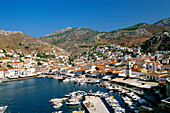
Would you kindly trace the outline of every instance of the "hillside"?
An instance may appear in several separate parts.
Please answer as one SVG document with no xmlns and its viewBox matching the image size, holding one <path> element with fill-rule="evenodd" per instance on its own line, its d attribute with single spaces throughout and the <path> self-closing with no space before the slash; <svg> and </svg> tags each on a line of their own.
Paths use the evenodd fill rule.
<svg viewBox="0 0 170 113">
<path fill-rule="evenodd" d="M 158 51 L 156 50 L 161 51 L 169 51 L 170 49 L 170 36 L 168 32 L 163 32 L 165 33 L 161 33 L 157 34 L 148 40 L 142 43 L 141 48 L 142 46 L 142 51 L 144 52 L 148 52 L 155 53 L 155 51 Z"/>
<path fill-rule="evenodd" d="M 82 27 L 75 27 L 73 28 L 69 27 L 65 29 L 57 30 L 50 34 L 39 38 L 41 40 L 52 44 L 60 47 L 64 49 L 69 52 L 73 55 L 80 53 L 80 52 L 89 50 L 89 47 L 93 46 L 91 45 L 102 44 L 112 44 L 114 43 L 124 45 L 126 46 L 139 45 L 152 37 L 156 34 L 161 32 L 166 31 L 170 32 L 170 28 L 169 24 L 170 24 L 169 18 L 159 21 L 152 25 L 145 23 L 140 23 L 126 28 L 120 29 L 114 31 L 108 32 L 101 32 L 93 30 L 88 28 Z"/>
<path fill-rule="evenodd" d="M 27 35 L 19 31 L 8 31 L 0 30 L 0 47 L 1 49 L 12 50 L 10 49 L 17 51 L 21 51 L 30 52 L 35 51 L 35 52 L 39 51 L 44 52 L 54 52 L 58 54 L 69 54 L 66 51 L 60 48 L 46 42 L 42 42 L 42 41 Z"/>
<path fill-rule="evenodd" d="M 98 34 L 102 34 L 99 32 L 88 28 L 80 27 L 71 28 L 69 27 L 70 28 L 55 31 L 52 33 L 46 36 L 38 38 L 41 40 L 58 46 L 66 50 L 67 52 L 68 50 L 71 54 L 75 54 L 80 52 L 81 51 L 85 51 L 89 49 L 87 48 L 80 48 L 81 45 L 87 45 L 85 46 L 90 45 L 97 44 L 96 40 L 98 35 Z"/>
<path fill-rule="evenodd" d="M 152 25 L 161 26 L 170 26 L 170 17 L 165 19 L 164 19 L 157 22 Z"/>
</svg>

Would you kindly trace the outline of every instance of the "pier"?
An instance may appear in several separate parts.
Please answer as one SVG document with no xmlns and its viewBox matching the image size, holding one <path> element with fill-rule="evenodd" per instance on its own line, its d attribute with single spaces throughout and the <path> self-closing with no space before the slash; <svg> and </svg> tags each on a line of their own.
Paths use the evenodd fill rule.
<svg viewBox="0 0 170 113">
<path fill-rule="evenodd" d="M 89 113 L 109 113 L 108 109 L 106 107 L 102 101 L 99 97 L 91 96 L 85 96 L 85 101 L 83 103 L 84 105 L 87 109 Z"/>
</svg>

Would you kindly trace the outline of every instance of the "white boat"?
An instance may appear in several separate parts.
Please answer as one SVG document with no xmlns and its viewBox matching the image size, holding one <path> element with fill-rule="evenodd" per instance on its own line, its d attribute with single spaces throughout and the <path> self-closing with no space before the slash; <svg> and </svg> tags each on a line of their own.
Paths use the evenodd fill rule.
<svg viewBox="0 0 170 113">
<path fill-rule="evenodd" d="M 9 77 L 9 79 L 18 79 L 20 77 L 18 75 L 14 75 L 14 76 Z"/>
<path fill-rule="evenodd" d="M 107 90 L 113 90 L 113 87 L 111 86 L 106 87 Z"/>
<path fill-rule="evenodd" d="M 4 113 L 8 106 L 1 106 L 0 109 L 0 113 Z"/>
<path fill-rule="evenodd" d="M 71 106 L 76 106 L 80 104 L 80 102 L 78 101 L 73 101 L 69 102 L 66 102 L 66 105 Z"/>
<path fill-rule="evenodd" d="M 118 86 L 114 86 L 113 89 L 115 91 L 121 91 L 122 89 L 122 88 Z"/>
<path fill-rule="evenodd" d="M 61 98 L 53 98 L 55 99 L 51 99 L 49 102 L 53 103 L 54 102 L 62 102 L 64 100 Z"/>
<path fill-rule="evenodd" d="M 117 113 L 125 113 L 125 109 L 120 107 L 115 107 L 115 108 L 114 112 Z"/>
<path fill-rule="evenodd" d="M 53 111 L 55 112 L 51 112 L 54 113 L 63 113 L 63 111 Z"/>
<path fill-rule="evenodd" d="M 72 95 L 68 94 L 65 94 L 65 97 L 70 97 Z"/>
<path fill-rule="evenodd" d="M 71 79 L 67 78 L 62 81 L 64 82 L 69 82 L 70 80 Z"/>
<path fill-rule="evenodd" d="M 19 75 L 20 78 L 24 78 L 28 76 L 25 75 Z"/>
<path fill-rule="evenodd" d="M 57 103 L 52 107 L 56 109 L 62 107 L 63 104 L 61 103 Z"/>
</svg>

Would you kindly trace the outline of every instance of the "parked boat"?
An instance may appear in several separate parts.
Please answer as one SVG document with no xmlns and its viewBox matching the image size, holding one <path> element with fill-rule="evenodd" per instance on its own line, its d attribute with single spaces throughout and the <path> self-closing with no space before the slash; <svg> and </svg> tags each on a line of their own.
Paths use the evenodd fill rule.
<svg viewBox="0 0 170 113">
<path fill-rule="evenodd" d="M 76 106 L 80 104 L 80 102 L 78 101 L 73 101 L 69 102 L 66 102 L 66 105 L 71 106 Z"/>
<path fill-rule="evenodd" d="M 53 108 L 57 109 L 61 107 L 62 107 L 63 104 L 59 102 L 60 103 L 55 103 L 53 107 Z"/>
<path fill-rule="evenodd" d="M 9 79 L 19 79 L 19 76 L 18 75 L 14 75 L 14 76 L 9 77 Z"/>
<path fill-rule="evenodd" d="M 123 89 L 121 87 L 116 85 L 116 86 L 113 87 L 113 90 L 116 91 L 121 91 Z"/>
<path fill-rule="evenodd" d="M 4 113 L 8 106 L 1 106 L 0 109 L 0 113 Z"/>
<path fill-rule="evenodd" d="M 106 87 L 107 90 L 113 90 L 113 87 L 111 86 Z"/>
<path fill-rule="evenodd" d="M 52 99 L 48 102 L 52 103 L 57 102 L 62 102 L 64 100 L 59 98 L 53 98 L 55 99 Z"/>
</svg>

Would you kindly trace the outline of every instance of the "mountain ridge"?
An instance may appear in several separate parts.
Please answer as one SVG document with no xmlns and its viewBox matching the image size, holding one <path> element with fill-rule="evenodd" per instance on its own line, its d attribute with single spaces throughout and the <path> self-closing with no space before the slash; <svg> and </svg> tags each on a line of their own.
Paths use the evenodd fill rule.
<svg viewBox="0 0 170 113">
<path fill-rule="evenodd" d="M 129 46 L 135 45 L 139 45 L 143 42 L 154 36 L 157 32 L 158 33 L 165 31 L 170 31 L 170 26 L 168 26 L 170 22 L 169 23 L 169 18 L 167 18 L 153 24 L 141 23 L 136 24 L 129 27 L 116 30 L 108 32 L 100 32 L 89 28 L 83 27 L 75 27 L 71 28 L 71 27 L 65 29 L 57 30 L 53 32 L 47 36 L 40 37 L 39 39 L 46 42 L 56 45 L 64 49 L 70 53 L 73 54 L 77 54 L 80 52 L 89 50 L 88 46 L 89 47 L 93 45 L 102 44 L 112 44 L 114 43 Z M 163 21 L 163 24 L 159 24 L 162 23 Z"/>
</svg>

